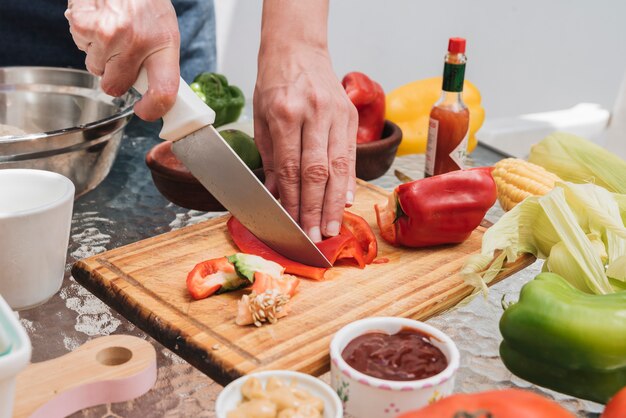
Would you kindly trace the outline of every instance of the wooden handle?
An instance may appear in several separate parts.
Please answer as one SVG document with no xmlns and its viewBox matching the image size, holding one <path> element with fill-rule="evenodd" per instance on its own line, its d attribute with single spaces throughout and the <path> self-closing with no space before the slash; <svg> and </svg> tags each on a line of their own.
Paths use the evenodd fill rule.
<svg viewBox="0 0 626 418">
<path fill-rule="evenodd" d="M 43 362 L 32 364 L 17 376 L 14 418 L 30 417 L 35 418 L 49 418 L 64 417 L 85 408 L 106 403 L 126 401 L 140 396 L 148 391 L 155 384 L 157 373 L 155 348 L 148 342 L 136 337 L 124 335 L 112 335 L 91 340 L 72 352 L 58 358 Z"/>
</svg>

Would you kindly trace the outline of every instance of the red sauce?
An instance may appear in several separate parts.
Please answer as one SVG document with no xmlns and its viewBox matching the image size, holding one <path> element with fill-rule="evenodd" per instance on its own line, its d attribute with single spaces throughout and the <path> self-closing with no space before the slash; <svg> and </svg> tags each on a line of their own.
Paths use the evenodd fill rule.
<svg viewBox="0 0 626 418">
<path fill-rule="evenodd" d="M 376 378 L 395 381 L 406 381 L 424 379 L 436 375 L 445 369 L 448 363 L 444 354 L 436 347 L 430 343 L 430 336 L 417 330 L 409 328 L 403 328 L 396 334 L 390 335 L 379 332 L 368 333 L 360 336 L 351 341 L 342 352 L 343 359 L 353 368 L 360 372 Z"/>
<path fill-rule="evenodd" d="M 430 117 L 439 121 L 436 143 L 435 166 L 433 175 L 438 175 L 457 170 L 462 169 L 450 156 L 453 151 L 462 141 L 467 134 L 469 127 L 469 110 L 465 108 L 461 110 L 454 110 L 443 107 L 434 107 L 431 112 Z"/>
<path fill-rule="evenodd" d="M 372 263 L 373 264 L 384 264 L 389 262 L 389 259 L 385 257 L 381 258 L 379 258 L 374 260 Z"/>
</svg>

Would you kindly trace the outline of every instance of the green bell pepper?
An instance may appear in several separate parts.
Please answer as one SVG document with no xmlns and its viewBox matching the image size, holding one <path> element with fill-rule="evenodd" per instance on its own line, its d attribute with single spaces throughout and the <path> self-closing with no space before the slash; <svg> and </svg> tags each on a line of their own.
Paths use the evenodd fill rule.
<svg viewBox="0 0 626 418">
<path fill-rule="evenodd" d="M 507 307 L 500 321 L 500 330 L 504 339 L 500 347 L 500 355 L 506 367 L 514 374 L 533 383 L 571 395 L 605 404 L 620 389 L 626 385 L 626 292 L 603 295 L 587 294 L 575 288 L 563 278 L 553 273 L 542 273 L 522 288 L 519 301 Z"/>
<path fill-rule="evenodd" d="M 227 78 L 223 75 L 216 73 L 204 72 L 197 75 L 190 87 L 206 104 L 214 110 L 216 114 L 214 127 L 218 127 L 225 124 L 236 121 L 238 119 L 245 104 L 245 98 L 242 91 L 236 86 L 228 84 Z"/>
</svg>

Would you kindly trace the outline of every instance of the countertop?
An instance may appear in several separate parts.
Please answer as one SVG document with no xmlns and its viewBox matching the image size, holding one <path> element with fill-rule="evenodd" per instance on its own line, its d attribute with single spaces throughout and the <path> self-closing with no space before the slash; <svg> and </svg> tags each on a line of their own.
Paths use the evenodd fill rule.
<svg viewBox="0 0 626 418">
<path fill-rule="evenodd" d="M 156 189 L 144 161 L 146 152 L 158 142 L 157 126 L 134 122 L 127 127 L 120 151 L 109 175 L 98 187 L 75 201 L 66 272 L 61 290 L 46 303 L 38 307 L 20 312 L 20 320 L 31 338 L 33 349 L 32 362 L 38 362 L 61 356 L 93 338 L 111 334 L 130 334 L 149 340 L 157 350 L 158 378 L 152 391 L 133 401 L 91 408 L 77 413 L 75 417 L 214 417 L 214 401 L 222 387 L 161 345 L 98 299 L 75 281 L 70 274 L 71 265 L 77 260 L 133 242 L 199 222 L 221 214 L 187 210 L 168 202 Z M 539 262 L 493 286 L 486 299 L 480 295 L 471 296 L 456 307 L 426 322 L 449 334 L 461 351 L 461 367 L 456 380 L 455 392 L 472 392 L 511 387 L 528 388 L 554 399 L 579 416 L 596 417 L 602 406 L 537 387 L 512 375 L 499 360 L 498 349 L 501 338 L 497 325 L 502 312 L 500 301 L 504 294 L 508 300 L 516 300 L 521 286 L 537 274 L 542 266 Z M 424 163 L 423 155 L 397 157 L 388 174 L 371 182 L 389 190 L 399 183 L 393 174 L 395 168 L 415 178 L 420 178 Z M 469 165 L 491 165 L 503 156 L 480 145 L 471 155 Z M 486 217 L 495 222 L 502 213 L 497 203 Z"/>
</svg>

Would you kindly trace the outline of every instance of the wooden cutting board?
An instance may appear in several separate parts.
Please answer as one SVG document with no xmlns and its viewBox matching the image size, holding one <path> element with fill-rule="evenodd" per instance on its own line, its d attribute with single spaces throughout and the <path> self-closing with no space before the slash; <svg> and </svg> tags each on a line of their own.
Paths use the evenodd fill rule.
<svg viewBox="0 0 626 418">
<path fill-rule="evenodd" d="M 363 270 L 353 267 L 337 267 L 327 272 L 325 282 L 301 281 L 298 294 L 294 297 L 290 314 L 273 325 L 240 327 L 235 324 L 236 304 L 243 291 L 193 301 L 187 293 L 185 281 L 187 273 L 200 261 L 231 254 L 237 251 L 226 230 L 227 215 L 112 250 L 77 262 L 72 269 L 73 278 L 165 346 L 220 383 L 224 384 L 244 374 L 263 369 L 290 369 L 318 375 L 329 369 L 329 341 L 339 328 L 357 319 L 372 316 L 396 316 L 424 319 L 453 306 L 471 293 L 473 289 L 464 284 L 458 273 L 466 257 L 480 251 L 481 241 L 485 228 L 481 226 L 463 244 L 425 249 L 401 249 L 390 246 L 379 236 L 373 204 L 386 202 L 387 191 L 360 181 L 352 210 L 366 219 L 377 234 L 379 245 L 379 257 L 388 257 L 389 263 L 369 265 Z M 495 280 L 500 280 L 532 263 L 533 257 L 522 257 Z"/>
</svg>

